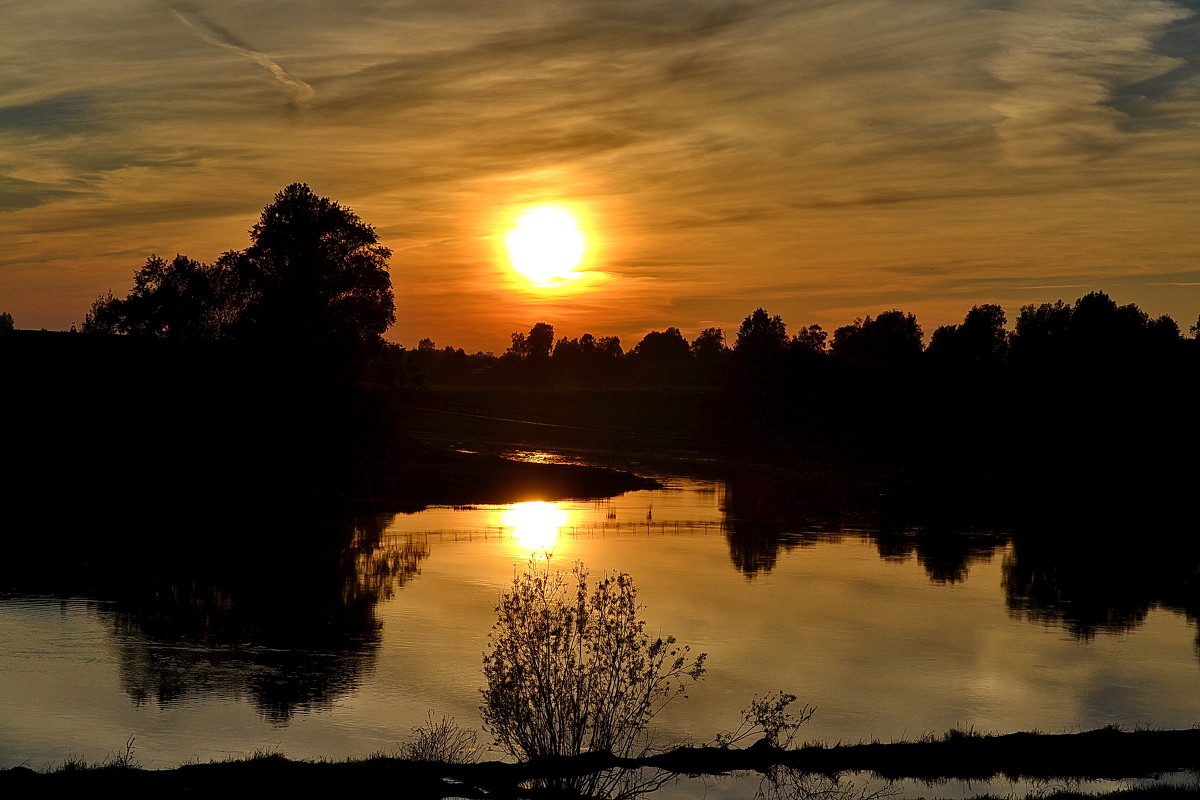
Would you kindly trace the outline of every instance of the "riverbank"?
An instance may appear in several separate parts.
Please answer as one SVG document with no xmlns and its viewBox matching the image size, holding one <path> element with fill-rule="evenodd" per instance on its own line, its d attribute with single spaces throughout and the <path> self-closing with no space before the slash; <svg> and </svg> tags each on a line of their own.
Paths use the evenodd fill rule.
<svg viewBox="0 0 1200 800">
<path fill-rule="evenodd" d="M 428 446 L 420 446 L 391 464 L 375 480 L 363 481 L 346 501 L 352 511 L 406 512 L 439 505 L 503 504 L 539 500 L 547 501 L 609 498 L 629 491 L 662 488 L 658 481 L 624 470 L 571 464 L 518 461 L 484 453 L 468 452 Z"/>
<path fill-rule="evenodd" d="M 6 487 L 10 516 L 19 519 L 51 519 L 55 533 L 89 527 L 106 518 L 120 515 L 123 529 L 147 521 L 152 529 L 182 509 L 219 522 L 248 510 L 294 510 L 299 514 L 415 511 L 426 506 L 599 498 L 659 485 L 620 469 L 613 471 L 561 464 L 530 464 L 472 452 L 470 444 L 442 446 L 422 442 L 406 431 L 409 388 L 401 376 L 388 373 L 386 357 L 355 370 L 339 362 L 321 361 L 285 348 L 32 333 L 28 336 L 7 336 L 0 346 L 0 364 L 15 391 L 5 401 L 10 420 L 4 453 L 15 467 Z"/>
<path fill-rule="evenodd" d="M 1109 728 L 1074 734 L 1019 733 L 989 736 L 953 731 L 940 738 L 906 742 L 826 746 L 808 745 L 788 751 L 758 744 L 745 749 L 680 748 L 644 758 L 623 759 L 601 754 L 517 764 L 494 762 L 457 764 L 379 757 L 341 762 L 294 761 L 273 753 L 241 760 L 187 765 L 167 770 L 141 770 L 130 752 L 99 765 L 68 764 L 42 773 L 22 767 L 0 771 L 0 794 L 19 797 L 33 791 L 117 791 L 125 797 L 193 795 L 229 789 L 313 792 L 340 789 L 350 784 L 387 785 L 414 800 L 450 798 L 525 798 L 570 796 L 522 787 L 529 782 L 550 778 L 564 779 L 607 769 L 656 769 L 682 776 L 719 776 L 741 771 L 769 774 L 779 768 L 821 777 L 866 772 L 887 780 L 914 779 L 929 782 L 929 797 L 939 797 L 939 780 L 1033 779 L 1058 781 L 1141 778 L 1191 771 L 1195 779 L 1178 784 L 1124 789 L 1101 795 L 1067 791 L 1037 792 L 1038 799 L 1079 797 L 1169 798 L 1200 797 L 1200 729 L 1128 732 Z"/>
</svg>

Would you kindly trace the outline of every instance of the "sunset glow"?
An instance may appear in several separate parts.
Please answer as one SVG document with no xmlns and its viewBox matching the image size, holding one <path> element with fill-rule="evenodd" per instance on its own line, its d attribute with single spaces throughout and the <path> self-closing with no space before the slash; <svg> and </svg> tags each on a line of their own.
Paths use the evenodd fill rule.
<svg viewBox="0 0 1200 800">
<path fill-rule="evenodd" d="M 567 511 L 555 503 L 537 501 L 520 503 L 501 513 L 501 525 L 511 529 L 511 534 L 516 545 L 526 556 L 542 556 L 553 553 L 560 529 L 566 525 L 568 517 Z"/>
<path fill-rule="evenodd" d="M 581 263 L 587 248 L 586 241 L 575 217 L 563 208 L 552 206 L 541 206 L 527 210 L 519 216 L 515 225 L 508 233 L 505 240 L 507 252 L 512 268 L 535 284 L 543 285 L 572 279 Z"/>
<path fill-rule="evenodd" d="M 0 235 L 0 298 L 20 329 L 68 330 L 109 289 L 122 298 L 147 256 L 182 254 L 206 263 L 247 244 L 246 231 L 276 191 L 296 180 L 356 211 L 390 250 L 398 313 L 387 339 L 412 349 L 423 337 L 467 351 L 503 352 L 512 333 L 544 320 L 561 336 L 615 336 L 631 347 L 650 330 L 676 326 L 689 338 L 712 326 L 730 333 L 759 305 L 796 328 L 818 323 L 828 331 L 892 307 L 917 314 L 926 336 L 983 302 L 1008 310 L 1099 290 L 1188 327 L 1200 308 L 1195 209 L 1200 206 L 1200 90 L 1194 70 L 1200 47 L 1200 0 L 1123 0 L 964 4 L 945 0 L 781 4 L 755 0 L 733 4 L 566 4 L 537 0 L 482 9 L 470 4 L 287 4 L 288 13 L 263 14 L 261 2 L 82 4 L 44 0 L 5 17 L 6 82 L 0 80 Z"/>
<path fill-rule="evenodd" d="M 4 3 L 0 24 L 0 376 L 4 377 L 5 559 L 0 559 L 0 786 L 66 782 L 187 789 L 250 780 L 288 788 L 319 762 L 324 785 L 391 781 L 422 795 L 714 800 L 748 796 L 813 800 L 1042 795 L 1062 785 L 1102 800 L 1200 793 L 1193 762 L 1200 751 L 1200 560 L 1194 463 L 1200 442 L 1200 188 L 1200 0 L 1030 0 L 347 2 L 236 0 L 42 0 Z"/>
</svg>

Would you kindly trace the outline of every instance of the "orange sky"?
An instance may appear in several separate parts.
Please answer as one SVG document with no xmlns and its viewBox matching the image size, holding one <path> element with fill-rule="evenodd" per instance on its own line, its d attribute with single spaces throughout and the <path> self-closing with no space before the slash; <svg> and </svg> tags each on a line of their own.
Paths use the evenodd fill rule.
<svg viewBox="0 0 1200 800">
<path fill-rule="evenodd" d="M 560 335 L 619 335 L 628 349 L 649 329 L 679 326 L 688 337 L 713 324 L 731 330 L 758 305 L 783 316 L 791 330 L 816 322 L 830 328 L 894 307 L 916 313 L 927 333 L 983 302 L 1000 302 L 1014 318 L 1021 304 L 1075 298 L 1095 288 L 1189 326 L 1200 312 L 1200 0 L 892 0 L 692 2 L 685 0 L 523 0 L 487 5 L 439 0 L 278 0 L 40 2 L 6 6 L 0 40 L 0 306 L 23 328 L 66 329 L 103 290 L 124 294 L 147 255 L 183 253 L 206 262 L 248 243 L 246 231 L 277 190 L 297 180 L 357 211 L 391 249 L 399 319 L 389 337 L 411 348 L 420 339 L 501 353 L 511 332 L 548 320 Z M 594 236 L 586 292 L 526 292 L 496 255 L 515 206 L 566 201 L 582 211 Z"/>
</svg>

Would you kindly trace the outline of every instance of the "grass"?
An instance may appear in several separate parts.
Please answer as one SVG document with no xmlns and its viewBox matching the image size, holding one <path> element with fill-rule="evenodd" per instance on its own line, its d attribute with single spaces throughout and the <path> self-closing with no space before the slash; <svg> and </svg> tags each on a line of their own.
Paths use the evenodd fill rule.
<svg viewBox="0 0 1200 800">
<path fill-rule="evenodd" d="M 604 768 L 653 768 L 684 775 L 717 775 L 743 771 L 769 772 L 781 768 L 796 774 L 833 777 L 854 772 L 873 773 L 883 779 L 910 778 L 928 782 L 931 787 L 952 779 L 1023 778 L 1061 781 L 1143 777 L 1190 770 L 1197 776 L 1187 785 L 1151 785 L 1097 794 L 1061 789 L 1031 793 L 1030 800 L 1079 800 L 1100 797 L 1110 800 L 1148 800 L 1200 797 L 1200 729 L 1173 731 L 1107 728 L 1082 733 L 986 735 L 971 729 L 953 729 L 939 736 L 927 735 L 916 741 L 825 746 L 808 744 L 795 749 L 774 748 L 762 742 L 747 748 L 681 748 L 645 758 L 623 759 L 596 753 L 530 763 L 474 762 L 473 745 L 457 738 L 452 720 L 431 719 L 426 734 L 436 740 L 419 745 L 420 755 L 436 755 L 427 746 L 460 760 L 405 759 L 403 746 L 393 756 L 377 753 L 366 759 L 339 761 L 295 761 L 270 748 L 261 748 L 240 759 L 185 765 L 171 770 L 148 770 L 140 768 L 131 736 L 123 748 L 95 765 L 73 755 L 57 768 L 39 772 L 23 767 L 0 771 L 0 796 L 26 796 L 45 791 L 101 791 L 110 787 L 127 795 L 160 797 L 227 791 L 230 786 L 253 790 L 319 792 L 340 790 L 350 781 L 386 781 L 413 800 L 453 797 L 528 797 L 523 787 L 537 777 L 585 774 Z"/>
<path fill-rule="evenodd" d="M 57 769 L 49 771 L 60 772 L 80 772 L 102 770 L 134 770 L 142 768 L 137 758 L 134 745 L 135 737 L 131 735 L 120 750 L 110 753 L 103 761 L 91 763 L 81 756 L 71 754 Z"/>
</svg>

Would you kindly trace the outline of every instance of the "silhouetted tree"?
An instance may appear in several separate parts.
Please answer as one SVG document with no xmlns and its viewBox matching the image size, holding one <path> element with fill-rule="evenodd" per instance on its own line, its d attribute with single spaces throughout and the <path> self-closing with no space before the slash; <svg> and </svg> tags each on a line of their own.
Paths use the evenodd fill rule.
<svg viewBox="0 0 1200 800">
<path fill-rule="evenodd" d="M 134 287 L 125 299 L 117 299 L 110 293 L 95 302 L 85 318 L 84 331 L 92 333 L 116 333 L 155 338 L 186 341 L 213 341 L 229 337 L 232 324 L 241 309 L 241 297 L 235 286 L 235 279 L 224 261 L 212 267 L 178 254 L 170 262 L 153 254 L 134 275 Z"/>
<path fill-rule="evenodd" d="M 543 361 L 549 359 L 555 342 L 553 325 L 542 322 L 538 322 L 532 327 L 528 334 L 514 332 L 511 336 L 511 346 L 506 352 L 522 359 L 532 361 Z"/>
<path fill-rule="evenodd" d="M 350 210 L 329 199 L 316 196 L 306 184 L 295 183 L 278 193 L 250 231 L 252 243 L 245 251 L 228 251 L 210 266 L 178 254 L 171 262 L 154 255 L 135 273 L 133 290 L 123 299 L 103 295 L 93 305 L 84 323 L 85 332 L 126 334 L 164 339 L 286 342 L 303 348 L 342 349 L 381 345 L 383 332 L 395 321 L 394 298 L 387 263 L 392 251 L 379 244 L 375 231 Z"/>
<path fill-rule="evenodd" d="M 1170 317 L 1162 316 L 1152 320 L 1134 304 L 1119 306 L 1104 292 L 1092 292 L 1078 299 L 1072 307 L 1061 302 L 1022 306 L 1012 343 L 1013 363 L 1048 366 L 1069 363 L 1076 367 L 1092 370 L 1105 365 L 1130 364 L 1174 356 L 1175 350 L 1182 341 L 1178 326 Z"/>
<path fill-rule="evenodd" d="M 1052 303 L 1045 303 L 1035 306 L 1031 304 L 1022 307 L 1016 323 L 1012 345 L 1012 352 L 1015 360 L 1042 359 L 1065 352 L 1067 345 L 1068 328 L 1072 313 L 1072 308 L 1060 299 Z"/>
<path fill-rule="evenodd" d="M 396 348 L 381 338 L 395 317 L 387 249 L 379 244 L 375 231 L 349 210 L 294 183 L 278 193 L 251 231 L 251 244 L 245 251 L 229 251 L 209 266 L 180 255 L 169 261 L 153 255 L 135 274 L 133 288 L 126 298 L 100 297 L 84 322 L 88 332 L 126 334 L 127 342 L 101 342 L 98 337 L 87 345 L 108 348 L 111 373 L 90 386 L 95 395 L 112 394 L 164 409 L 156 417 L 147 410 L 113 448 L 127 460 L 127 471 L 147 486 L 142 494 L 159 496 L 214 485 L 219 475 L 229 484 L 255 483 L 264 497 L 276 492 L 318 503 L 336 497 L 353 484 L 359 492 L 386 472 L 378 467 L 398 451 L 399 393 L 411 377 Z M 179 454 L 169 463 L 158 457 L 159 449 Z M 154 453 L 154 469 L 142 466 L 146 453 Z"/>
<path fill-rule="evenodd" d="M 933 334 L 927 353 L 932 360 L 943 364 L 957 366 L 992 366 L 1004 363 L 1008 359 L 1009 337 L 1005 327 L 1007 319 L 1006 314 L 1000 306 L 992 304 L 974 306 L 968 313 L 961 325 L 940 326 Z"/>
<path fill-rule="evenodd" d="M 597 354 L 605 358 L 612 359 L 619 358 L 623 355 L 623 351 L 620 338 L 615 336 L 602 337 L 596 341 L 596 350 Z"/>
<path fill-rule="evenodd" d="M 819 325 L 813 324 L 799 330 L 793 337 L 791 341 L 792 350 L 807 355 L 825 355 L 828 333 Z"/>
<path fill-rule="evenodd" d="M 553 368 L 557 377 L 568 382 L 591 382 L 599 378 L 602 369 L 601 356 L 597 348 L 597 340 L 592 334 L 586 333 L 578 338 L 561 337 L 555 344 L 552 355 Z"/>
<path fill-rule="evenodd" d="M 1166 351 L 1175 349 L 1183 339 L 1179 325 L 1174 319 L 1167 315 L 1162 315 L 1156 318 L 1150 319 L 1146 322 L 1147 346 L 1152 351 Z"/>
<path fill-rule="evenodd" d="M 783 445 L 788 436 L 781 434 L 781 427 L 789 425 L 793 410 L 792 376 L 788 359 L 790 343 L 782 317 L 769 315 L 761 306 L 745 318 L 739 328 L 735 344 L 729 353 L 728 365 L 721 370 L 717 380 L 719 391 L 713 393 L 704 416 L 709 419 L 701 436 L 711 437 L 720 446 L 743 450 L 755 450 Z"/>
<path fill-rule="evenodd" d="M 1149 322 L 1148 316 L 1133 304 L 1118 306 L 1114 300 L 1103 292 L 1091 292 L 1077 300 L 1068 324 L 1068 331 L 1074 355 L 1096 357 L 1107 359 L 1131 354 L 1138 349 Z"/>
<path fill-rule="evenodd" d="M 741 324 L 731 353 L 732 371 L 730 378 L 734 386 L 740 386 L 739 392 L 750 392 L 734 402 L 744 406 L 774 406 L 778 392 L 786 392 L 783 382 L 786 370 L 785 358 L 789 345 L 785 324 L 779 315 L 770 316 L 761 306 L 745 318 Z"/>
<path fill-rule="evenodd" d="M 731 352 L 727 346 L 724 333 L 721 328 L 711 327 L 701 331 L 691 343 L 690 348 L 694 372 L 703 382 L 710 382 L 716 379 L 723 368 L 728 362 Z"/>
<path fill-rule="evenodd" d="M 760 307 L 746 317 L 739 328 L 733 351 L 741 357 L 762 358 L 778 355 L 786 349 L 788 342 L 785 324 L 779 315 L 771 316 Z"/>
<path fill-rule="evenodd" d="M 712 327 L 702 330 L 692 342 L 690 348 L 692 355 L 699 360 L 708 360 L 721 357 L 727 350 L 724 332 L 721 328 Z"/>
<path fill-rule="evenodd" d="M 579 339 L 570 339 L 563 337 L 556 342 L 552 353 L 552 357 L 557 365 L 561 365 L 569 361 L 574 360 L 579 358 L 582 352 L 581 344 Z"/>
<path fill-rule="evenodd" d="M 1179 471 L 1168 466 L 1173 460 L 1164 448 L 1186 453 L 1197 445 L 1197 428 L 1171 411 L 1180 398 L 1194 393 L 1196 368 L 1188 355 L 1189 345 L 1169 318 L 1151 319 L 1134 305 L 1119 306 L 1103 292 L 1091 292 L 1070 305 L 1059 302 L 1021 308 L 1011 354 L 1017 402 L 1006 411 L 1031 442 L 1061 435 L 1067 420 L 1080 433 L 1052 460 L 1031 460 L 1021 466 L 1028 506 L 1062 504 L 1083 513 L 1104 507 L 1103 518 L 1114 519 L 1125 513 L 1160 513 L 1175 506 L 1177 497 L 1186 494 Z"/>
<path fill-rule="evenodd" d="M 876 367 L 901 367 L 914 362 L 922 354 L 922 331 L 914 315 L 895 310 L 880 313 L 876 318 L 857 319 L 850 325 L 835 329 L 831 355 L 846 365 Z"/>
<path fill-rule="evenodd" d="M 689 345 L 679 329 L 672 326 L 661 332 L 656 330 L 647 333 L 639 343 L 633 349 L 630 354 L 645 359 L 648 363 L 671 364 L 683 362 L 689 357 Z"/>
<path fill-rule="evenodd" d="M 640 380 L 661 383 L 678 383 L 684 378 L 690 359 L 690 351 L 688 343 L 678 328 L 672 326 L 663 331 L 654 330 L 646 334 L 640 342 L 630 351 L 629 356 Z"/>
<path fill-rule="evenodd" d="M 14 321 L 12 316 L 9 312 L 0 313 L 0 336 L 7 332 L 14 330 Z"/>
<path fill-rule="evenodd" d="M 238 326 L 257 338 L 336 342 L 357 345 L 378 343 L 395 318 L 394 296 L 387 263 L 392 251 L 379 243 L 376 231 L 348 209 L 327 198 L 316 196 L 306 184 L 294 183 L 279 192 L 251 230 L 252 245 L 232 260 L 245 294 L 246 307 L 239 315 Z"/>
</svg>

